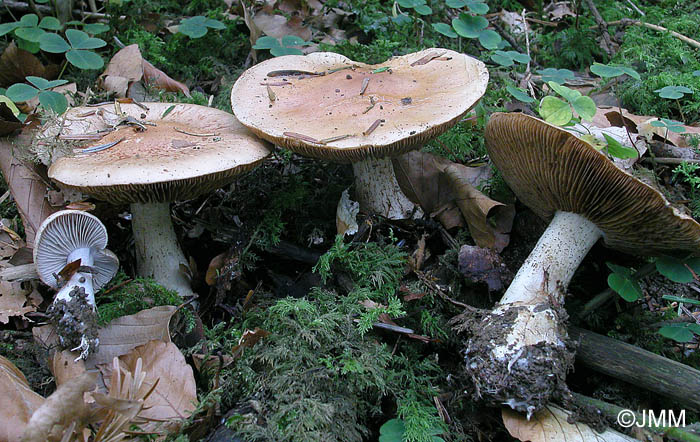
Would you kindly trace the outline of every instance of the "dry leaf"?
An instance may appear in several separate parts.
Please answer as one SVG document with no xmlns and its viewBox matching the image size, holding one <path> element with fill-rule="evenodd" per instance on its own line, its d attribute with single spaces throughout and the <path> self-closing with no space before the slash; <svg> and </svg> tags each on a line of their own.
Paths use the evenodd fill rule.
<svg viewBox="0 0 700 442">
<path fill-rule="evenodd" d="M 251 348 L 258 342 L 263 338 L 270 334 L 266 331 L 257 327 L 253 330 L 245 330 L 238 343 L 232 350 L 231 352 L 234 358 L 238 357 L 242 353 L 243 349 L 247 348 Z"/>
<path fill-rule="evenodd" d="M 98 331 L 99 345 L 98 351 L 87 359 L 86 366 L 91 368 L 97 365 L 110 363 L 114 358 L 127 354 L 133 349 L 154 340 L 170 342 L 169 325 L 170 319 L 177 309 L 173 306 L 158 306 L 139 312 L 135 314 L 114 319 L 105 327 Z"/>
<path fill-rule="evenodd" d="M 21 128 L 23 125 L 17 117 L 20 111 L 13 102 L 10 101 L 6 96 L 0 95 L 0 136 L 5 136 L 10 135 Z"/>
<path fill-rule="evenodd" d="M 482 282 L 487 284 L 488 292 L 499 291 L 509 285 L 513 278 L 512 274 L 503 262 L 499 254 L 491 249 L 468 245 L 464 245 L 459 249 L 458 260 L 458 267 L 460 272 L 469 280 L 473 282 Z"/>
<path fill-rule="evenodd" d="M 8 87 L 15 83 L 24 83 L 26 76 L 36 76 L 48 79 L 53 79 L 59 72 L 60 66 L 53 64 L 45 67 L 37 57 L 27 51 L 20 49 L 16 46 L 13 40 L 6 48 L 0 57 L 0 87 Z"/>
<path fill-rule="evenodd" d="M 85 364 L 82 359 L 76 361 L 76 359 L 80 353 L 78 352 L 72 352 L 69 350 L 64 350 L 60 352 L 56 352 L 49 357 L 49 368 L 54 377 L 57 387 L 65 383 L 69 380 L 79 376 L 86 372 Z"/>
<path fill-rule="evenodd" d="M 444 172 L 453 187 L 456 202 L 467 222 L 471 236 L 478 246 L 490 248 L 500 252 L 508 245 L 510 232 L 515 214 L 514 206 L 500 203 L 485 196 L 470 184 L 468 167 L 457 164 L 453 164 L 447 167 Z"/>
<path fill-rule="evenodd" d="M 141 80 L 143 76 L 142 55 L 137 44 L 133 44 L 123 48 L 113 55 L 105 70 L 100 77 L 120 77 L 126 79 L 129 83 Z"/>
<path fill-rule="evenodd" d="M 337 206 L 336 215 L 336 222 L 337 234 L 342 235 L 348 234 L 352 235 L 358 232 L 358 225 L 356 219 L 356 217 L 359 212 L 359 203 L 351 200 L 347 188 L 342 193 Z"/>
<path fill-rule="evenodd" d="M 18 441 L 32 415 L 44 402 L 44 398 L 31 390 L 25 377 L 21 371 L 5 357 L 0 356 L 0 441 Z"/>
<path fill-rule="evenodd" d="M 12 153 L 13 146 L 6 142 L 0 141 L 0 167 L 19 211 L 25 228 L 27 246 L 32 246 L 36 232 L 45 218 L 57 210 L 51 206 L 46 199 L 47 186 L 37 175 L 14 157 Z"/>
<path fill-rule="evenodd" d="M 510 409 L 502 408 L 502 416 L 504 424 L 510 435 L 524 442 L 549 442 L 556 441 L 579 442 L 629 442 L 638 440 L 609 429 L 603 433 L 598 433 L 588 426 L 581 423 L 568 424 L 567 420 L 568 414 L 565 410 L 553 405 L 547 405 L 543 410 L 536 414 L 528 421 L 525 416 Z"/>
<path fill-rule="evenodd" d="M 207 269 L 205 276 L 205 281 L 207 285 L 212 286 L 216 285 L 216 282 L 219 275 L 220 270 L 226 262 L 226 258 L 227 254 L 224 252 L 214 257 L 210 262 Z"/>
<path fill-rule="evenodd" d="M 150 62 L 143 60 L 143 81 L 153 87 L 171 92 L 181 92 L 190 99 L 191 97 L 189 89 L 186 85 L 171 78 L 161 70 L 154 67 Z"/>
<path fill-rule="evenodd" d="M 9 318 L 16 316 L 23 317 L 25 313 L 36 311 L 36 307 L 27 296 L 32 291 L 23 289 L 20 282 L 16 282 L 0 281 L 0 323 L 5 324 L 9 323 Z"/>
<path fill-rule="evenodd" d="M 83 394 L 96 386 L 96 376 L 92 373 L 85 373 L 62 384 L 52 395 L 50 395 L 45 401 L 33 414 L 22 437 L 22 442 L 35 442 L 60 441 L 65 430 L 75 421 L 80 422 L 87 418 L 88 409 L 83 400 Z"/>
<path fill-rule="evenodd" d="M 413 203 L 421 206 L 424 211 L 436 217 L 443 225 L 447 229 L 464 225 L 463 218 L 454 202 L 455 194 L 446 176 L 441 173 L 446 167 L 452 164 L 448 159 L 419 151 L 413 151 L 406 154 L 392 158 L 392 162 L 397 180 L 402 191 Z"/>
<path fill-rule="evenodd" d="M 148 389 L 157 382 L 155 389 L 146 400 L 139 417 L 147 419 L 153 419 L 165 421 L 163 425 L 170 431 L 178 430 L 181 420 L 189 417 L 196 407 L 197 400 L 195 379 L 192 368 L 187 364 L 183 355 L 173 343 L 154 340 L 144 345 L 138 346 L 127 354 L 120 357 L 120 363 L 127 370 L 135 373 L 138 359 L 141 359 L 142 369 L 145 374 L 144 384 Z M 111 384 L 112 366 L 99 366 L 106 384 Z M 144 431 L 152 431 L 159 427 L 154 421 L 141 426 Z"/>
</svg>

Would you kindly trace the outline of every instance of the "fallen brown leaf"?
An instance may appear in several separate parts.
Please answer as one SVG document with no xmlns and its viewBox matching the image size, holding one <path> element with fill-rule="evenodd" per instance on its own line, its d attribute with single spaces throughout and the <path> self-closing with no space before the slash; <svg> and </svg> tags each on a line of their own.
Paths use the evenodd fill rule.
<svg viewBox="0 0 700 442">
<path fill-rule="evenodd" d="M 512 280 L 513 276 L 502 260 L 499 254 L 492 249 L 468 245 L 464 245 L 459 249 L 458 260 L 458 267 L 460 272 L 469 280 L 473 282 L 482 282 L 487 284 L 488 292 L 499 291 L 509 285 Z"/>
<path fill-rule="evenodd" d="M 337 234 L 342 235 L 348 234 L 351 235 L 356 234 L 359 228 L 356 219 L 359 210 L 359 203 L 351 200 L 347 188 L 342 193 L 336 209 L 336 222 Z"/>
<path fill-rule="evenodd" d="M 528 421 L 525 416 L 510 409 L 502 408 L 502 418 L 505 426 L 512 437 L 524 442 L 547 442 L 556 441 L 579 442 L 629 442 L 638 440 L 609 429 L 602 433 L 597 433 L 590 427 L 582 423 L 571 424 L 567 422 L 568 412 L 554 405 L 548 405 Z"/>
<path fill-rule="evenodd" d="M 0 57 L 0 87 L 8 87 L 15 83 L 24 83 L 26 76 L 36 76 L 48 79 L 53 79 L 58 74 L 60 67 L 57 65 L 44 66 L 38 58 L 29 52 L 18 48 L 13 40 L 5 49 Z"/>
<path fill-rule="evenodd" d="M 80 423 L 88 417 L 89 411 L 83 399 L 83 394 L 96 386 L 96 376 L 92 373 L 85 373 L 68 381 L 57 388 L 33 414 L 26 428 L 21 440 L 25 442 L 61 441 L 65 431 L 72 433 L 74 429 L 83 427 Z M 78 425 L 72 425 L 76 421 Z M 75 440 L 72 438 L 64 440 Z"/>
<path fill-rule="evenodd" d="M 148 422 L 140 427 L 145 431 L 153 431 L 160 427 L 172 432 L 178 429 L 182 420 L 190 416 L 195 409 L 197 401 L 195 380 L 192 368 L 187 364 L 183 355 L 173 343 L 157 340 L 153 340 L 144 345 L 139 346 L 119 358 L 120 365 L 131 372 L 136 372 L 138 360 L 141 359 L 141 370 L 146 374 L 143 383 L 145 388 L 150 388 L 157 383 L 155 389 L 145 401 L 143 410 L 139 413 L 139 417 L 148 420 L 157 420 L 162 421 L 163 428 L 157 422 Z M 108 388 L 111 388 L 113 366 L 101 365 L 99 367 Z"/>
<path fill-rule="evenodd" d="M 221 269 L 225 263 L 227 253 L 225 252 L 214 257 L 210 262 L 207 269 L 205 276 L 205 281 L 207 285 L 211 286 L 215 285 Z"/>
<path fill-rule="evenodd" d="M 47 186 L 36 174 L 13 156 L 12 152 L 13 146 L 6 142 L 0 140 L 0 168 L 15 201 L 24 225 L 27 245 L 32 246 L 36 232 L 45 218 L 57 210 L 51 206 L 46 199 Z"/>
<path fill-rule="evenodd" d="M 5 357 L 0 356 L 0 441 L 18 441 L 24 431 L 33 413 L 44 403 L 45 399 L 31 390 L 25 377 L 21 371 Z"/>
<path fill-rule="evenodd" d="M 269 332 L 257 327 L 253 330 L 245 330 L 238 343 L 232 350 L 231 352 L 234 358 L 238 357 L 242 353 L 243 349 L 247 348 L 251 348 L 258 342 L 265 337 L 269 336 Z"/>
<path fill-rule="evenodd" d="M 143 60 L 143 81 L 156 88 L 171 92 L 181 92 L 186 96 L 191 98 L 190 91 L 186 85 L 171 78 L 161 70 L 153 66 L 150 62 Z"/>
<path fill-rule="evenodd" d="M 36 307 L 27 296 L 32 292 L 22 288 L 21 282 L 16 282 L 0 281 L 0 323 L 7 324 L 10 317 L 23 317 L 26 313 L 36 311 Z"/>
<path fill-rule="evenodd" d="M 109 364 L 114 357 L 125 355 L 135 348 L 143 345 L 153 340 L 159 340 L 170 343 L 169 324 L 170 319 L 177 309 L 173 306 L 158 306 L 139 312 L 135 314 L 114 319 L 97 333 L 100 344 L 97 352 L 89 357 L 85 364 L 89 368 L 102 364 Z"/>
<path fill-rule="evenodd" d="M 490 248 L 500 252 L 508 245 L 510 232 L 515 214 L 514 206 L 501 203 L 493 200 L 484 195 L 470 184 L 468 167 L 457 164 L 452 164 L 446 168 L 444 172 L 452 186 L 455 193 L 455 200 L 467 223 L 472 237 L 478 246 Z"/>
</svg>

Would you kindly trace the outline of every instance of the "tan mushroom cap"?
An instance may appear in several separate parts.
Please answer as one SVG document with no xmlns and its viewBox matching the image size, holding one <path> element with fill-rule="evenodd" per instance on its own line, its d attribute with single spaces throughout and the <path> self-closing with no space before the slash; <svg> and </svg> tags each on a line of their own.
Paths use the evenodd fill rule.
<svg viewBox="0 0 700 442">
<path fill-rule="evenodd" d="M 484 94 L 488 80 L 488 72 L 482 61 L 450 50 L 433 48 L 391 59 L 377 66 L 357 63 L 340 54 L 319 52 L 303 56 L 292 55 L 273 58 L 247 69 L 233 86 L 231 99 L 234 113 L 239 120 L 259 136 L 307 156 L 336 161 L 357 161 L 370 157 L 380 157 L 404 153 L 446 131 L 460 120 Z M 327 73 L 323 75 L 278 75 L 282 71 L 299 71 Z M 319 141 L 347 135 L 351 136 L 324 144 Z M 379 120 L 385 120 L 367 135 L 363 135 Z M 391 68 L 382 72 L 372 73 L 383 68 Z M 269 90 L 275 95 L 272 102 Z"/>
<path fill-rule="evenodd" d="M 559 128 L 527 115 L 511 113 L 493 113 L 485 130 L 486 146 L 491 159 L 520 200 L 542 218 L 550 220 L 556 211 L 565 211 L 580 214 L 595 224 L 602 232 L 606 246 L 633 254 L 654 255 L 684 251 L 700 252 L 700 224 L 671 205 L 660 192 L 618 168 L 601 153 L 586 142 Z"/>
<path fill-rule="evenodd" d="M 121 111 L 138 120 L 156 124 L 144 126 L 148 129 L 140 133 L 133 127 L 121 126 L 98 141 L 86 142 L 82 147 L 87 148 L 113 142 L 125 138 L 120 143 L 102 151 L 60 158 L 49 167 L 49 176 L 65 187 L 82 191 L 100 199 L 115 203 L 148 202 L 166 202 L 178 199 L 188 199 L 218 188 L 232 181 L 236 175 L 250 170 L 270 154 L 269 144 L 255 136 L 237 121 L 233 115 L 216 109 L 191 104 L 143 103 L 150 110 L 145 110 L 134 104 L 121 104 Z M 67 135 L 90 133 L 109 128 L 111 122 L 115 121 L 114 104 L 97 107 L 82 107 L 69 110 L 65 116 L 65 126 L 61 133 Z M 163 114 L 172 107 L 164 118 Z"/>
</svg>

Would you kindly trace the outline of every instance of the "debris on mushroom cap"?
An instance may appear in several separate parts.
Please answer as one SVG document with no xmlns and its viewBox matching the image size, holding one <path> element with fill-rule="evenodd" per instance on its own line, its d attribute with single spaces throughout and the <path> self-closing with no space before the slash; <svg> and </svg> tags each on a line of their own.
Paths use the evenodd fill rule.
<svg viewBox="0 0 700 442">
<path fill-rule="evenodd" d="M 600 152 L 584 141 L 562 129 L 525 114 L 507 113 L 493 113 L 484 133 L 489 156 L 517 197 L 543 219 L 550 219 L 557 210 L 581 214 L 601 229 L 606 246 L 630 253 L 652 255 L 682 251 L 700 251 L 700 224 L 671 205 L 660 192 L 618 168 Z"/>
<path fill-rule="evenodd" d="M 35 240 L 34 261 L 41 281 L 53 288 L 59 288 L 56 277 L 66 266 L 69 255 L 77 249 L 86 248 L 94 250 L 93 277 L 93 288 L 98 289 L 111 280 L 118 270 L 119 264 L 115 255 L 106 249 L 108 238 L 106 229 L 98 218 L 86 212 L 77 210 L 64 210 L 55 213 L 46 218 L 39 229 Z"/>
<path fill-rule="evenodd" d="M 253 168 L 271 153 L 268 143 L 259 139 L 239 123 L 233 115 L 216 109 L 191 104 L 145 103 L 148 111 L 134 104 L 121 104 L 121 111 L 136 124 L 118 126 L 99 140 L 90 140 L 76 156 L 60 158 L 49 167 L 49 176 L 64 186 L 90 194 L 99 199 L 115 203 L 142 202 L 161 202 L 191 198 L 218 188 L 232 181 L 235 176 Z M 123 118 L 116 115 L 114 105 L 70 109 L 66 114 L 62 136 L 92 134 L 109 129 Z"/>
<path fill-rule="evenodd" d="M 335 161 L 356 161 L 366 158 L 401 154 L 444 132 L 458 122 L 484 94 L 488 80 L 488 71 L 482 62 L 466 55 L 445 49 L 433 48 L 395 58 L 378 65 L 358 63 L 336 53 L 314 53 L 304 56 L 291 55 L 273 58 L 248 69 L 236 82 L 232 90 L 232 108 L 237 118 L 260 137 L 308 156 Z M 275 101 L 271 103 L 267 91 L 268 87 L 275 92 Z"/>
</svg>

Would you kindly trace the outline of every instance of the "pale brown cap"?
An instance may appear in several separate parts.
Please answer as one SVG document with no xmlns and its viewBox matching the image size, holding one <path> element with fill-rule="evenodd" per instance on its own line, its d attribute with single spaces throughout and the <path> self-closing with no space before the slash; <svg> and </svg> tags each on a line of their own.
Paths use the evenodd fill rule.
<svg viewBox="0 0 700 442">
<path fill-rule="evenodd" d="M 105 150 L 60 158 L 49 167 L 49 176 L 63 186 L 90 194 L 97 198 L 115 203 L 148 202 L 166 202 L 178 199 L 188 199 L 221 187 L 233 180 L 235 176 L 252 169 L 270 153 L 269 144 L 255 136 L 237 121 L 233 115 L 213 108 L 189 104 L 143 103 L 150 110 L 145 110 L 134 104 L 120 104 L 121 110 L 128 116 L 145 123 L 146 130 L 141 132 L 132 127 L 121 126 L 98 141 L 90 141 L 82 146 L 86 148 L 107 144 L 125 138 L 121 142 Z M 106 129 L 117 120 L 113 104 L 96 107 L 82 107 L 69 110 L 65 115 L 65 125 L 61 135 L 73 135 L 91 133 Z"/>
<path fill-rule="evenodd" d="M 233 86 L 231 99 L 234 113 L 241 122 L 262 138 L 307 156 L 340 162 L 357 161 L 370 157 L 395 156 L 409 151 L 451 128 L 474 106 L 484 93 L 488 82 L 488 72 L 482 61 L 451 50 L 433 48 L 391 59 L 377 66 L 357 63 L 340 54 L 320 52 L 304 56 L 290 55 L 267 60 L 246 70 Z M 325 75 L 302 75 L 300 71 Z"/>
<path fill-rule="evenodd" d="M 556 211 L 565 211 L 580 214 L 595 224 L 602 232 L 606 246 L 634 254 L 654 255 L 684 251 L 700 252 L 700 224 L 671 205 L 660 192 L 618 168 L 600 152 L 584 141 L 560 128 L 525 114 L 511 113 L 493 113 L 485 129 L 486 146 L 491 159 L 517 197 L 543 219 L 551 219 Z"/>
</svg>

